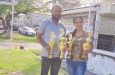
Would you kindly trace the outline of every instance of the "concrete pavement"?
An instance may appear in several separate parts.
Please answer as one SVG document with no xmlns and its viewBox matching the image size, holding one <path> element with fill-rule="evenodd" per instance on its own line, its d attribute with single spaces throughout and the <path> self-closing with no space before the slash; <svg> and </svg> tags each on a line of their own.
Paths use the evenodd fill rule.
<svg viewBox="0 0 115 75">
<path fill-rule="evenodd" d="M 0 42 L 0 48 L 13 48 L 17 47 L 21 45 L 22 47 L 23 45 L 25 49 L 41 49 L 42 47 L 37 43 L 20 43 L 8 42 Z"/>
</svg>

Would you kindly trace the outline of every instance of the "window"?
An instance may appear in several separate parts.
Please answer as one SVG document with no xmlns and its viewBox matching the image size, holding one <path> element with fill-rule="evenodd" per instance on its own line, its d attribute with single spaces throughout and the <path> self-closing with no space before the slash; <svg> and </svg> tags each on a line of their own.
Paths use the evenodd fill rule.
<svg viewBox="0 0 115 75">
<path fill-rule="evenodd" d="M 97 48 L 100 49 L 101 49 L 112 52 L 115 52 L 115 35 L 111 35 L 99 34 Z"/>
</svg>

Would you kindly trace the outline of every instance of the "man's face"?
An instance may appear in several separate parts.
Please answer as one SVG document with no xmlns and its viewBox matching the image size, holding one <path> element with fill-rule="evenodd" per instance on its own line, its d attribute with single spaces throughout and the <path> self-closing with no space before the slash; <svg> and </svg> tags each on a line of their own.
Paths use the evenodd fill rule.
<svg viewBox="0 0 115 75">
<path fill-rule="evenodd" d="M 0 25 L 2 25 L 2 20 L 0 20 Z"/>
<path fill-rule="evenodd" d="M 62 10 L 62 8 L 58 6 L 54 6 L 56 7 L 53 7 L 51 12 L 52 14 L 53 19 L 58 20 L 61 18 Z"/>
</svg>

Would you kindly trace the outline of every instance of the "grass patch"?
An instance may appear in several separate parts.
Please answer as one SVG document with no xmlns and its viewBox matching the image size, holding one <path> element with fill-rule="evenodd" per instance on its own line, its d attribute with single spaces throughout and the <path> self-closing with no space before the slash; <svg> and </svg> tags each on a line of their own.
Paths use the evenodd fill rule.
<svg viewBox="0 0 115 75">
<path fill-rule="evenodd" d="M 0 37 L 0 41 L 3 42 L 9 39 L 6 35 L 7 34 L 2 34 L 1 32 Z"/>
<path fill-rule="evenodd" d="M 36 43 L 36 35 L 35 37 L 22 35 L 18 33 L 14 32 L 16 33 L 13 33 L 13 38 L 12 36 L 13 42 L 18 42 L 31 43 Z M 7 37 L 6 34 L 0 34 L 0 41 L 2 42 L 10 40 L 11 39 Z"/>
<path fill-rule="evenodd" d="M 37 49 L 33 49 L 35 50 L 29 50 L 29 51 L 38 56 L 40 56 L 42 51 Z"/>
<path fill-rule="evenodd" d="M 27 42 L 36 43 L 36 37 L 34 37 L 22 35 L 18 33 L 13 33 L 13 42 L 25 42 L 29 43 Z"/>
<path fill-rule="evenodd" d="M 20 72 L 24 75 L 40 75 L 41 67 L 41 62 L 40 58 L 38 58 L 30 52 L 37 53 L 39 54 L 40 50 L 36 51 L 38 50 L 30 50 L 31 52 L 19 50 L 11 49 L 0 49 L 0 75 L 5 75 L 9 74 L 13 72 Z M 59 75 L 68 75 L 66 73 L 61 70 L 60 69 Z"/>
<path fill-rule="evenodd" d="M 6 49 L 0 49 L 0 75 L 4 75 L 8 74 L 12 72 L 15 72 L 19 71 L 24 73 L 28 73 L 28 70 L 26 69 L 31 69 L 31 65 L 32 66 L 34 66 L 32 68 L 35 68 L 31 70 L 31 74 L 29 75 L 33 75 L 32 74 L 36 68 L 40 68 L 40 61 L 39 63 L 40 59 L 38 59 L 38 58 L 34 56 L 30 53 L 26 51 L 17 50 L 11 49 L 12 50 Z M 27 75 L 29 74 L 25 74 L 23 75 Z"/>
</svg>

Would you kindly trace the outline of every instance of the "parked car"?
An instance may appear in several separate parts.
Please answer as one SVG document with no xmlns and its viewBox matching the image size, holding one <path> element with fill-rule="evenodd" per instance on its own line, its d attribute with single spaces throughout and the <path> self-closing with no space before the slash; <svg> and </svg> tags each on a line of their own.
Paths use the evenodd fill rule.
<svg viewBox="0 0 115 75">
<path fill-rule="evenodd" d="M 39 27 L 39 25 L 34 25 L 33 28 L 37 34 Z"/>
<path fill-rule="evenodd" d="M 36 27 L 35 29 L 36 33 L 38 32 L 39 28 L 40 27 Z"/>
<path fill-rule="evenodd" d="M 19 33 L 22 34 L 29 36 L 35 36 L 36 34 L 36 33 L 32 28 L 23 26 L 21 27 L 19 27 L 18 30 Z"/>
</svg>

